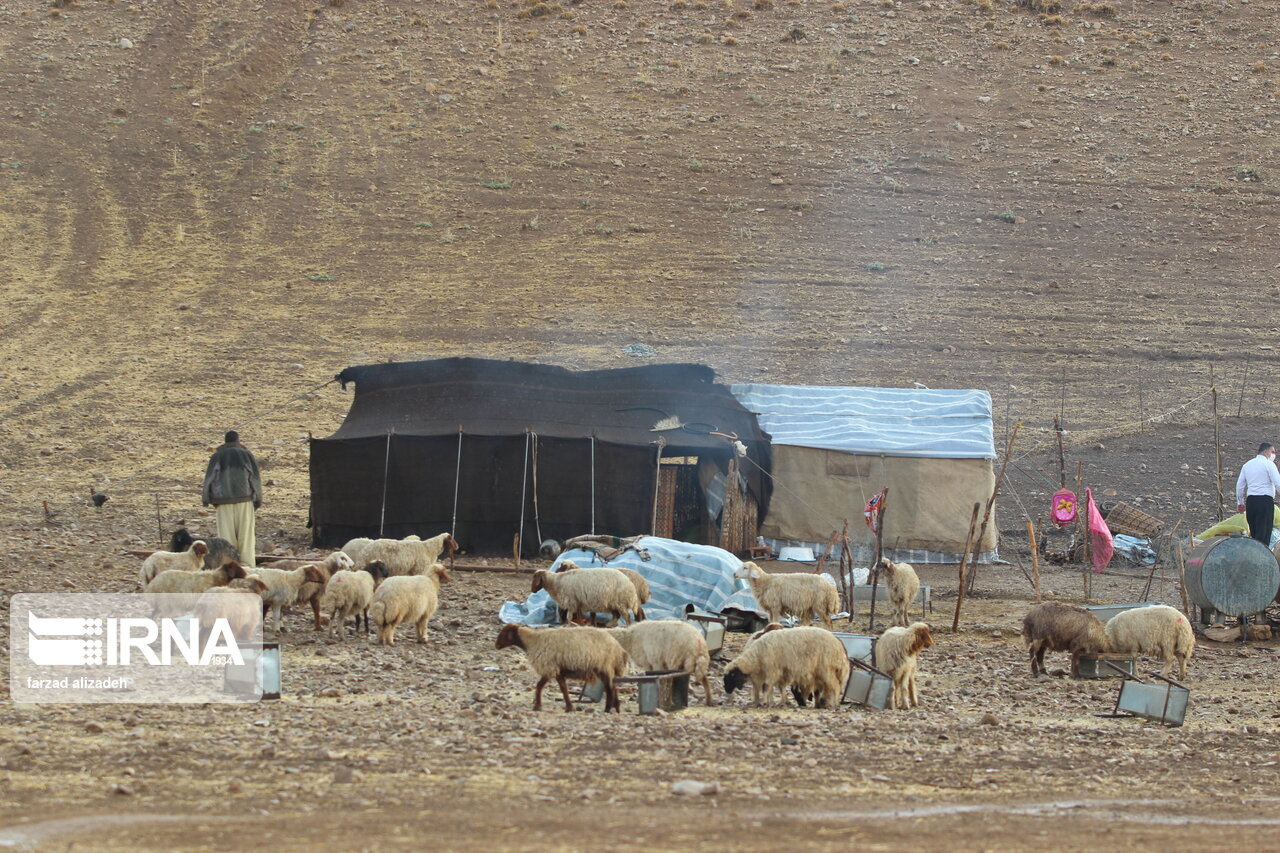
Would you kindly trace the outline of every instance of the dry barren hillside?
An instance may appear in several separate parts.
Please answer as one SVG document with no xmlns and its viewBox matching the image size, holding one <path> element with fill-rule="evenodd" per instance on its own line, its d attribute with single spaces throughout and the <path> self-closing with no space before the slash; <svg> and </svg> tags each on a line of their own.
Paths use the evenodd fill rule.
<svg viewBox="0 0 1280 853">
<path fill-rule="evenodd" d="M 704 360 L 732 380 L 988 387 L 1001 414 L 1045 427 L 1061 406 L 1074 426 L 1126 423 L 1198 399 L 1180 418 L 1204 419 L 1209 363 L 1233 386 L 1253 377 L 1238 408 L 1262 415 L 1275 362 L 1277 93 L 1280 87 L 1280 16 L 1275 3 L 847 2 L 340 2 L 114 2 L 0 3 L 0 281 L 6 305 L 0 339 L 4 496 L 58 501 L 164 463 L 129 486 L 146 491 L 189 486 L 219 432 L 306 392 L 349 363 L 457 354 L 538 359 L 579 367 L 632 363 L 622 346 L 649 343 L 663 360 Z M 270 452 L 295 523 L 306 485 L 302 435 L 330 431 L 349 399 L 330 387 L 257 423 L 246 439 Z"/>
</svg>

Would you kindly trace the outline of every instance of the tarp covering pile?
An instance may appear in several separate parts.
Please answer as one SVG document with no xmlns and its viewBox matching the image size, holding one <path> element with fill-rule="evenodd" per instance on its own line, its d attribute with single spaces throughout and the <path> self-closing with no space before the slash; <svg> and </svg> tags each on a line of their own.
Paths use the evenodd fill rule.
<svg viewBox="0 0 1280 853">
<path fill-rule="evenodd" d="M 338 377 L 344 387 L 355 382 L 355 397 L 344 423 L 331 437 L 311 441 L 312 528 L 316 545 L 334 547 L 355 536 L 398 538 L 451 531 L 466 551 L 509 552 L 519 531 L 524 555 L 535 553 L 542 538 L 563 539 L 586 532 L 628 536 L 652 531 L 655 481 L 659 454 L 696 456 L 706 464 L 727 463 L 733 445 L 715 432 L 738 435 L 752 461 L 741 470 L 762 514 L 768 506 L 770 447 L 758 424 L 707 366 L 672 364 L 577 372 L 557 366 L 468 358 L 347 367 Z"/>
<path fill-rule="evenodd" d="M 995 457 L 990 395 L 984 391 L 739 384 L 731 386 L 735 396 L 756 416 L 773 443 L 773 474 L 778 485 L 760 531 L 769 541 L 824 546 L 848 518 L 856 559 L 868 556 L 874 534 L 860 521 L 866 501 L 884 486 L 889 486 L 883 541 L 888 554 L 909 562 L 947 562 L 956 560 L 963 549 L 973 503 L 985 504 L 995 486 L 992 461 Z M 981 558 L 991 558 L 997 539 L 997 525 L 992 522 L 978 548 Z"/>
<path fill-rule="evenodd" d="M 592 550 L 574 549 L 562 553 L 552 566 L 552 571 L 567 559 L 582 567 L 603 566 L 632 569 L 641 574 L 650 585 L 651 599 L 644 609 L 648 618 L 673 618 L 682 615 L 687 604 L 692 604 L 696 609 L 716 613 L 728 606 L 754 611 L 757 606 L 745 580 L 735 579 L 733 574 L 742 562 L 728 552 L 716 547 L 692 544 L 658 537 L 643 537 L 606 564 Z M 507 602 L 499 610 L 501 621 L 530 625 L 554 624 L 557 606 L 545 590 L 540 590 L 522 602 Z"/>
</svg>

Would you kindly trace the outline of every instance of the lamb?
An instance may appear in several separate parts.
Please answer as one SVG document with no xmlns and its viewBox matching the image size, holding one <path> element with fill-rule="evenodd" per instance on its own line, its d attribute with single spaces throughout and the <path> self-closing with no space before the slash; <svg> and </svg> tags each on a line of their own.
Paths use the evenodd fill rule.
<svg viewBox="0 0 1280 853">
<path fill-rule="evenodd" d="M 879 566 L 886 579 L 887 591 L 892 610 L 893 625 L 907 626 L 909 622 L 909 610 L 920 589 L 919 579 L 913 567 L 906 563 L 896 563 L 886 558 L 881 558 Z"/>
<path fill-rule="evenodd" d="M 678 620 L 644 621 L 634 625 L 609 629 L 609 633 L 619 642 L 637 668 L 644 670 L 677 670 L 689 673 L 694 681 L 701 684 L 704 691 L 705 703 L 709 706 L 714 704 L 708 677 L 710 657 L 705 639 L 699 630 L 687 622 Z"/>
<path fill-rule="evenodd" d="M 338 636 L 345 638 L 345 624 L 347 619 L 354 616 L 356 621 L 356 630 L 360 630 L 360 620 L 363 615 L 365 634 L 369 631 L 368 609 L 378 584 L 387 577 L 385 564 L 375 560 L 359 570 L 341 570 L 330 576 L 320 603 L 321 609 L 330 614 L 329 633 L 337 632 Z"/>
<path fill-rule="evenodd" d="M 140 584 L 144 589 L 159 573 L 170 570 L 200 571 L 209 550 L 208 545 L 200 540 L 195 540 L 187 549 L 179 552 L 161 551 L 154 552 L 145 559 L 139 571 Z"/>
<path fill-rule="evenodd" d="M 1047 602 L 1034 606 L 1023 619 L 1022 635 L 1028 647 L 1032 677 L 1045 673 L 1044 656 L 1046 651 L 1067 651 L 1073 655 L 1106 653 L 1111 650 L 1111 644 L 1102 624 L 1095 615 L 1087 610 L 1057 602 Z"/>
<path fill-rule="evenodd" d="M 834 585 L 819 575 L 811 574 L 784 574 L 770 575 L 753 562 L 745 562 L 735 572 L 735 577 L 748 579 L 753 594 L 761 608 L 765 610 L 771 622 L 777 622 L 787 613 L 807 621 L 815 615 L 821 618 L 824 626 L 829 631 L 833 629 L 832 615 L 839 610 L 839 595 Z"/>
<path fill-rule="evenodd" d="M 1133 609 L 1121 612 L 1108 621 L 1105 626 L 1105 634 L 1115 652 L 1140 654 L 1161 658 L 1165 663 L 1162 675 L 1169 676 L 1176 659 L 1180 680 L 1185 680 L 1188 662 L 1194 650 L 1195 640 L 1192 628 L 1186 617 L 1175 608 L 1160 605 Z"/>
<path fill-rule="evenodd" d="M 597 613 L 610 613 L 612 618 L 607 625 L 612 628 L 624 614 L 633 623 L 643 620 L 644 616 L 635 588 L 630 579 L 618 570 L 607 568 L 553 573 L 543 570 L 536 571 L 533 576 L 532 591 L 546 590 L 564 612 L 566 621 L 573 620 L 578 614 Z"/>
<path fill-rule="evenodd" d="M 239 562 L 241 558 L 236 546 L 228 540 L 217 536 L 202 537 L 209 550 L 204 560 L 203 569 L 207 571 L 211 571 L 222 567 L 232 562 Z M 189 548 L 196 540 L 185 527 L 174 531 L 171 535 L 168 551 L 173 552 L 180 552 Z"/>
<path fill-rule="evenodd" d="M 625 676 L 628 666 L 628 655 L 620 644 L 608 631 L 589 627 L 573 627 L 534 629 L 507 622 L 502 628 L 497 638 L 496 649 L 516 646 L 525 650 L 530 666 L 540 677 L 535 690 L 534 711 L 541 711 L 543 689 L 549 680 L 555 679 L 561 690 L 567 712 L 573 710 L 565 679 L 583 680 L 591 684 L 598 679 L 604 682 L 606 700 L 605 711 L 620 712 L 620 702 L 614 679 Z"/>
<path fill-rule="evenodd" d="M 307 564 L 292 570 L 272 568 L 256 568 L 248 575 L 263 582 L 267 589 L 261 596 L 265 607 L 270 607 L 273 617 L 273 631 L 280 633 L 286 631 L 281 622 L 281 612 L 285 606 L 290 606 L 297 602 L 302 586 L 308 582 L 323 585 L 327 578 L 321 569 L 313 564 Z"/>
<path fill-rule="evenodd" d="M 641 607 L 651 599 L 651 589 L 646 579 L 637 571 L 627 568 L 618 567 L 613 569 L 620 572 L 628 578 L 635 588 L 638 600 Z M 556 570 L 558 573 L 583 569 L 571 560 L 564 560 Z"/>
<path fill-rule="evenodd" d="M 314 630 L 321 630 L 322 626 L 320 600 L 330 577 L 337 572 L 354 568 L 354 561 L 343 551 L 335 551 L 319 561 L 287 560 L 276 561 L 271 568 L 292 570 L 307 564 L 317 566 L 324 578 L 324 582 L 320 584 L 306 582 L 301 587 L 294 603 L 299 606 L 310 604 L 313 611 Z"/>
<path fill-rule="evenodd" d="M 238 643 L 247 642 L 259 638 L 263 619 L 260 597 L 267 587 L 260 580 L 249 578 L 244 581 L 248 587 L 216 586 L 202 594 L 193 611 L 199 622 L 202 650 L 207 642 L 216 619 L 226 619 L 232 635 Z M 238 597 L 252 595 L 251 606 L 246 606 Z"/>
<path fill-rule="evenodd" d="M 181 599 L 174 599 L 167 596 L 151 599 L 156 616 L 170 616 L 182 613 L 195 603 L 194 598 L 188 599 L 212 589 L 246 577 L 246 572 L 240 564 L 235 562 L 213 571 L 169 570 L 157 575 L 144 589 L 144 594 L 188 594 Z"/>
<path fill-rule="evenodd" d="M 893 687 L 890 708 L 918 707 L 919 703 L 915 680 L 918 653 L 934 644 L 928 625 L 922 622 L 916 622 L 907 627 L 889 627 L 880 637 L 875 648 L 875 665 L 893 679 Z"/>
<path fill-rule="evenodd" d="M 447 548 L 451 553 L 458 548 L 457 543 L 449 533 L 442 533 L 429 539 L 421 540 L 416 537 L 401 540 L 389 539 L 378 539 L 362 551 L 362 558 L 365 563 L 376 560 L 383 561 L 392 577 L 407 575 L 425 575 L 429 573 L 442 552 Z"/>
<path fill-rule="evenodd" d="M 743 651 L 726 669 L 724 677 L 725 693 L 730 695 L 750 680 L 753 691 L 753 705 L 760 706 L 775 686 L 781 690 L 790 686 L 799 703 L 804 696 L 813 695 L 817 707 L 833 707 L 839 703 L 848 678 L 850 665 L 842 643 L 831 632 L 815 627 L 797 627 L 783 630 L 766 630 L 748 644 Z"/>
<path fill-rule="evenodd" d="M 418 643 L 426 643 L 428 634 L 428 622 L 437 610 L 439 601 L 439 586 L 452 580 L 442 563 L 434 563 L 427 574 L 389 577 L 377 587 L 367 613 L 379 627 L 377 632 L 379 641 L 382 645 L 393 646 L 395 632 L 400 623 L 414 622 Z"/>
</svg>

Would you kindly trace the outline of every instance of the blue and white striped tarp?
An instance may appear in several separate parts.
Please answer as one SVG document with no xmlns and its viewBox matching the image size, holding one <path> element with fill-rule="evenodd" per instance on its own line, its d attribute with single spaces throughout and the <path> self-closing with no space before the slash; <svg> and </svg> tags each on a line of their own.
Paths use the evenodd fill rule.
<svg viewBox="0 0 1280 853">
<path fill-rule="evenodd" d="M 760 426 L 771 435 L 773 444 L 817 448 L 860 454 L 938 458 L 995 458 L 991 397 L 987 391 L 825 386 L 793 386 L 754 384 L 734 384 L 730 390 L 747 409 L 757 415 Z"/>
<path fill-rule="evenodd" d="M 719 613 L 731 599 L 741 609 L 756 609 L 745 579 L 734 579 L 734 572 L 742 563 L 729 552 L 717 547 L 693 544 L 657 537 L 644 537 L 637 541 L 635 550 L 629 549 L 606 564 L 590 550 L 574 549 L 562 553 L 552 566 L 553 570 L 567 559 L 584 568 L 603 566 L 632 569 L 641 574 L 650 585 L 651 599 L 644 607 L 647 618 L 681 618 L 686 604 L 693 604 L 698 610 Z M 556 614 L 555 604 L 544 589 L 522 602 L 505 602 L 499 610 L 501 621 L 530 625 L 554 624 Z"/>
</svg>

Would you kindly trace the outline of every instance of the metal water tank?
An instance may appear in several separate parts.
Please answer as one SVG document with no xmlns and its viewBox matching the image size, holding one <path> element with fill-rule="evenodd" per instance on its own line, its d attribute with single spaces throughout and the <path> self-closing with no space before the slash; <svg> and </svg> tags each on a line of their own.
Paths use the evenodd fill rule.
<svg viewBox="0 0 1280 853">
<path fill-rule="evenodd" d="M 1191 601 L 1203 608 L 1208 608 L 1229 616 L 1237 617 L 1262 611 L 1274 600 L 1280 587 L 1280 567 L 1274 554 L 1258 541 L 1242 535 L 1212 538 L 1192 549 L 1185 566 L 1186 590 Z"/>
</svg>

